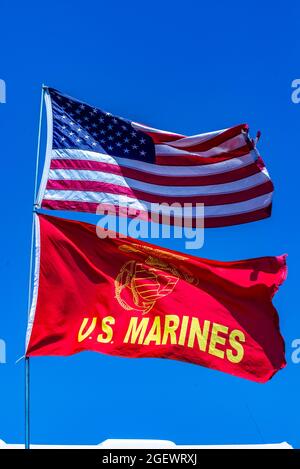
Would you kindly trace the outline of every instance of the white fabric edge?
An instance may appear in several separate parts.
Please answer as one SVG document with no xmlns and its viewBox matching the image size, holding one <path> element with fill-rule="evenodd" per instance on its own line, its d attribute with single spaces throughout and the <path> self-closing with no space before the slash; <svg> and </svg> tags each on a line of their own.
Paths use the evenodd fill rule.
<svg viewBox="0 0 300 469">
<path fill-rule="evenodd" d="M 269 181 L 269 178 L 262 172 L 233 181 L 220 184 L 206 185 L 180 186 L 174 185 L 170 186 L 160 185 L 153 183 L 143 182 L 132 178 L 105 172 L 89 170 L 50 169 L 49 174 L 49 180 L 53 181 L 88 182 L 104 183 L 113 186 L 122 187 L 133 191 L 138 190 L 144 193 L 160 196 L 185 197 L 216 195 L 220 195 L 237 193 L 257 187 Z"/>
<path fill-rule="evenodd" d="M 182 207 L 160 205 L 124 195 L 101 192 L 82 191 L 46 190 L 44 200 L 56 201 L 81 202 L 96 203 L 100 205 L 105 204 L 113 205 L 123 207 L 130 209 L 156 213 L 161 212 L 167 215 L 171 210 L 175 215 L 182 216 L 184 209 L 184 216 L 189 216 L 193 217 L 197 216 L 197 208 L 190 203 Z M 198 202 L 198 207 L 204 206 L 205 217 L 216 217 L 236 215 L 246 213 L 265 208 L 271 204 L 273 192 L 268 193 L 245 201 L 227 204 L 210 206 Z"/>
<path fill-rule="evenodd" d="M 87 150 L 69 149 L 54 149 L 52 152 L 52 158 L 57 159 L 80 160 L 95 161 L 107 163 L 122 167 L 125 167 L 138 170 L 138 171 L 169 177 L 175 176 L 176 177 L 180 176 L 189 177 L 222 174 L 247 166 L 255 162 L 257 158 L 251 151 L 247 154 L 230 160 L 203 165 L 183 166 L 175 166 L 159 165 L 118 157 L 113 157 L 107 154 L 104 154 Z"/>
<path fill-rule="evenodd" d="M 35 316 L 39 286 L 40 264 L 40 255 L 41 251 L 40 240 L 40 228 L 39 217 L 37 213 L 34 214 L 35 238 L 35 265 L 33 286 L 33 290 L 32 301 L 28 319 L 25 348 L 25 356 L 27 351 L 32 331 Z"/>
<path fill-rule="evenodd" d="M 42 176 L 38 193 L 36 201 L 36 207 L 41 209 L 41 205 L 44 195 L 45 189 L 47 184 L 51 161 L 52 156 L 53 128 L 53 121 L 52 106 L 51 97 L 47 88 L 44 95 L 46 109 L 47 123 L 47 135 L 46 152 L 44 166 Z"/>
</svg>

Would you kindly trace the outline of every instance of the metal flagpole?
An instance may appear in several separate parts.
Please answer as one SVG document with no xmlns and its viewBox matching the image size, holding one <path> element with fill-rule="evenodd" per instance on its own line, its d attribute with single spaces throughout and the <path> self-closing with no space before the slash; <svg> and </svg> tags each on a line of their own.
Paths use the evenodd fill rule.
<svg viewBox="0 0 300 469">
<path fill-rule="evenodd" d="M 29 315 L 31 305 L 32 283 L 33 268 L 34 238 L 35 234 L 34 225 L 35 227 L 34 220 L 35 208 L 37 192 L 37 188 L 39 165 L 40 152 L 41 140 L 42 118 L 43 114 L 43 105 L 45 85 L 42 85 L 40 104 L 39 124 L 38 131 L 38 136 L 36 158 L 35 175 L 34 188 L 33 209 L 32 222 L 31 239 L 30 262 L 29 278 L 28 287 L 28 305 L 27 310 Z M 30 361 L 29 357 L 25 357 L 25 449 L 30 449 Z"/>
</svg>

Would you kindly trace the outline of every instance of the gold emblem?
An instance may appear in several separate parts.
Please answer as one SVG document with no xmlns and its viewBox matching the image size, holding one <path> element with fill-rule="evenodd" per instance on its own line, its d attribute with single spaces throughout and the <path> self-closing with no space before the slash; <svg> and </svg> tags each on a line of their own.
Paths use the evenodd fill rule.
<svg viewBox="0 0 300 469">
<path fill-rule="evenodd" d="M 187 273 L 181 271 L 170 262 L 171 259 L 182 260 L 188 259 L 184 256 L 179 254 L 171 253 L 147 246 L 135 245 L 122 245 L 118 248 L 124 252 L 130 252 L 141 253 L 145 255 L 145 259 L 141 261 L 130 260 L 123 265 L 115 281 L 115 296 L 120 305 L 127 310 L 134 310 L 139 311 L 143 314 L 147 314 L 154 306 L 158 300 L 172 293 L 177 284 L 180 279 L 196 284 L 195 279 Z"/>
</svg>

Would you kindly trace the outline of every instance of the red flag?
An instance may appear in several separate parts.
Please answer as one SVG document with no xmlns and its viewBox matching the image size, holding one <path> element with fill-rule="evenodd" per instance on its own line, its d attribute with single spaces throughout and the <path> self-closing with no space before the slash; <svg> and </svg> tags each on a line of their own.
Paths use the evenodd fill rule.
<svg viewBox="0 0 300 469">
<path fill-rule="evenodd" d="M 50 355 L 69 355 L 85 350 L 92 350 L 111 355 L 130 357 L 154 357 L 174 359 L 193 363 L 222 371 L 259 382 L 266 382 L 277 371 L 285 366 L 284 345 L 279 329 L 277 312 L 272 303 L 272 297 L 286 277 L 286 267 L 285 256 L 269 257 L 230 262 L 212 261 L 165 249 L 131 238 L 98 238 L 95 225 L 42 215 L 37 215 L 37 258 L 35 292 L 27 332 L 27 356 Z"/>
</svg>

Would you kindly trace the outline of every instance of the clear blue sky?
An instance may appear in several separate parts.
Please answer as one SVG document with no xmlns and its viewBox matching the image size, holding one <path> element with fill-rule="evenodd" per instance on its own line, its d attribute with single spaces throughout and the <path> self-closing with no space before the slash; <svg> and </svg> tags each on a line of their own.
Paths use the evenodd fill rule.
<svg viewBox="0 0 300 469">
<path fill-rule="evenodd" d="M 0 366 L 0 438 L 11 443 L 24 441 L 23 399 L 24 377 L 23 361 L 15 366 L 15 360 L 22 355 L 27 316 L 27 290 L 32 203 L 40 89 L 43 82 L 108 111 L 161 128 L 191 134 L 219 129 L 247 121 L 254 134 L 258 128 L 262 131 L 260 150 L 276 186 L 272 219 L 241 226 L 206 231 L 205 246 L 196 254 L 203 257 L 227 260 L 288 253 L 289 277 L 275 299 L 286 344 L 288 366 L 265 385 L 256 384 L 215 371 L 174 361 L 152 359 L 136 360 L 85 353 L 66 358 L 32 358 L 32 441 L 36 443 L 94 444 L 108 438 L 162 438 L 185 444 L 256 443 L 286 441 L 299 447 L 299 366 L 291 362 L 291 340 L 300 337 L 297 266 L 299 261 L 299 139 L 300 106 L 291 102 L 291 81 L 299 77 L 299 28 L 300 8 L 297 2 L 237 2 L 161 1 L 143 2 L 63 1 L 53 0 L 49 2 L 2 2 L 0 35 L 1 61 L 0 77 L 7 82 L 7 104 L 0 104 L 0 131 L 2 214 L 0 274 L 1 294 L 0 338 L 7 342 L 7 364 Z M 183 250 L 183 244 L 177 241 L 172 247 Z M 166 240 L 160 244 L 170 246 Z"/>
</svg>

